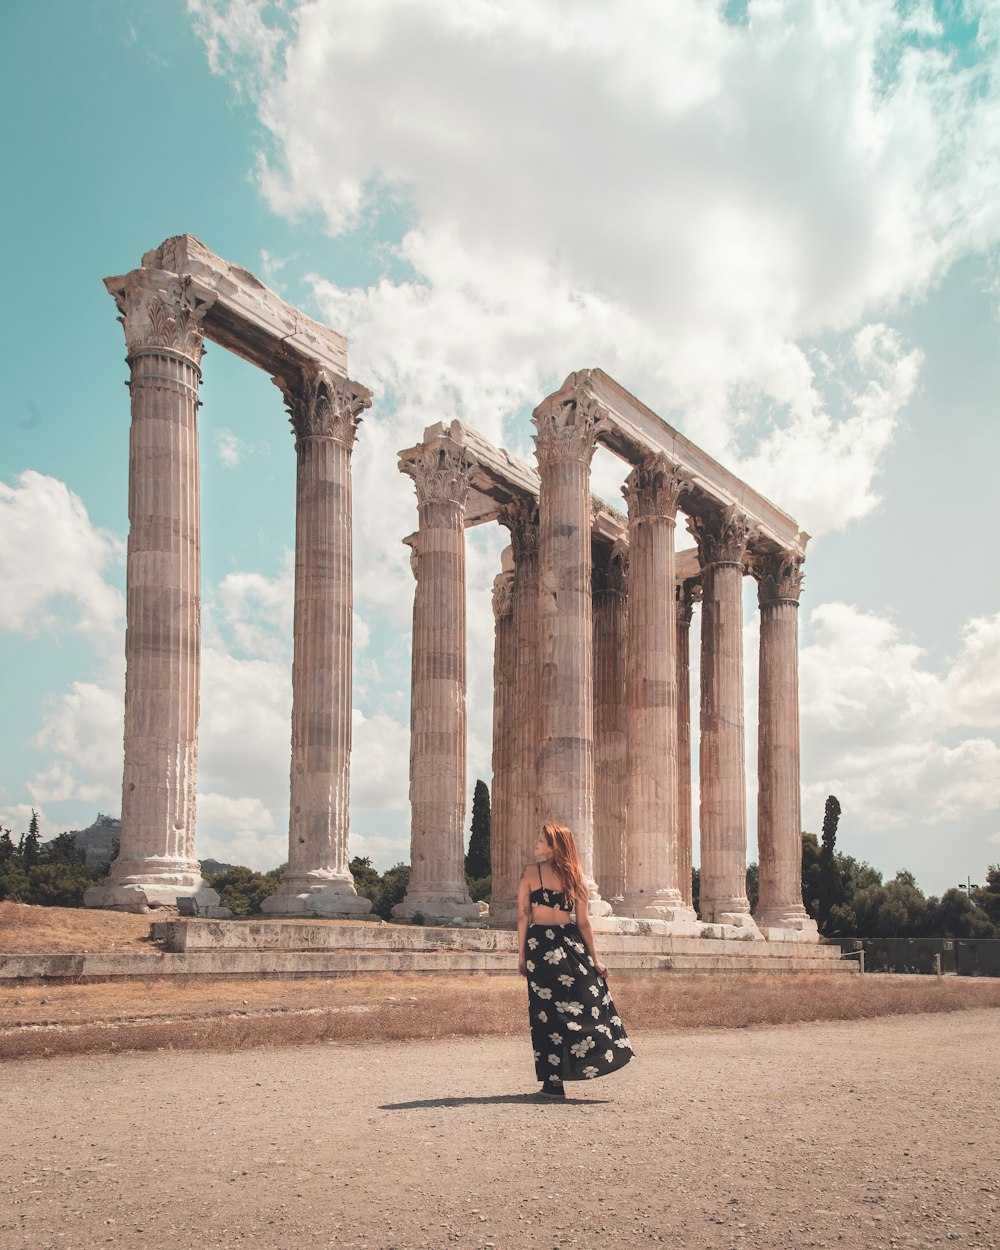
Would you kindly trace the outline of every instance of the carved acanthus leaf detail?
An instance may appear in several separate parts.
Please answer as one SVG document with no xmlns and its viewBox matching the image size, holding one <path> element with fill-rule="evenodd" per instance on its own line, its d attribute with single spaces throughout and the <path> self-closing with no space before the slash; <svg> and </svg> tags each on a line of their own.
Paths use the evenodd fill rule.
<svg viewBox="0 0 1000 1250">
<path fill-rule="evenodd" d="M 515 564 L 524 560 L 538 555 L 539 516 L 537 500 L 533 498 L 510 503 L 503 506 L 498 515 L 498 521 L 510 531 Z"/>
<path fill-rule="evenodd" d="M 294 375 L 274 377 L 274 382 L 282 392 L 297 445 L 306 438 L 323 437 L 334 439 L 352 450 L 356 438 L 362 412 L 372 405 L 368 391 L 346 379 L 319 368 L 302 370 Z"/>
<path fill-rule="evenodd" d="M 775 553 L 757 553 L 750 560 L 750 570 L 758 583 L 758 601 L 760 606 L 783 601 L 798 603 L 804 578 L 802 556 L 784 551 Z"/>
<path fill-rule="evenodd" d="M 684 475 L 681 469 L 661 454 L 650 456 L 630 472 L 622 489 L 627 505 L 630 520 L 657 517 L 674 520 L 681 497 L 690 487 L 691 483 Z"/>
<path fill-rule="evenodd" d="M 692 618 L 694 602 L 700 601 L 702 594 L 702 587 L 700 581 L 693 579 L 688 579 L 676 586 L 676 622 L 681 625 L 690 625 Z"/>
<path fill-rule="evenodd" d="M 596 548 L 592 566 L 592 590 L 594 594 L 605 593 L 625 594 L 627 590 L 629 551 L 628 543 L 616 539 L 610 547 Z"/>
<path fill-rule="evenodd" d="M 445 435 L 422 445 L 416 458 L 399 461 L 399 469 L 413 478 L 419 505 L 434 503 L 455 503 L 464 508 L 477 466 L 477 461 L 467 449 Z"/>
<path fill-rule="evenodd" d="M 139 269 L 131 272 L 118 279 L 108 279 L 107 286 L 120 312 L 129 355 L 145 349 L 160 348 L 183 354 L 198 363 L 202 356 L 203 340 L 201 324 L 213 301 L 201 299 L 196 295 L 190 278 Z"/>
<path fill-rule="evenodd" d="M 735 564 L 741 566 L 745 563 L 748 545 L 754 531 L 746 515 L 733 505 L 699 516 L 692 516 L 689 520 L 688 527 L 697 544 L 702 567 L 713 564 Z"/>
<path fill-rule="evenodd" d="M 409 548 L 409 564 L 411 573 L 415 580 L 418 578 L 419 552 L 419 533 L 414 533 L 410 534 L 402 540 L 403 544 Z"/>
<path fill-rule="evenodd" d="M 578 460 L 590 465 L 596 445 L 596 433 L 607 412 L 589 391 L 577 387 L 574 383 L 575 375 L 571 375 L 562 389 L 549 396 L 535 408 L 532 419 L 538 432 L 535 437 L 536 454 L 540 465 L 555 461 Z"/>
<path fill-rule="evenodd" d="M 513 608 L 513 573 L 501 573 L 494 579 L 493 588 L 493 608 L 496 619 L 500 620 L 511 615 Z"/>
</svg>

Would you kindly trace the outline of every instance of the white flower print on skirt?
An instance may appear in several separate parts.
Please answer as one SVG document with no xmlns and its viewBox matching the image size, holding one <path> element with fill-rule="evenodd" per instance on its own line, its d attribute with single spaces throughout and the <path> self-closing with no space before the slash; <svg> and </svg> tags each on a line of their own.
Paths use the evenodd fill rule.
<svg viewBox="0 0 1000 1250">
<path fill-rule="evenodd" d="M 632 1048 L 605 981 L 598 975 L 575 923 L 556 926 L 530 925 L 527 946 L 534 954 L 532 974 L 528 981 L 529 1017 L 538 1079 L 544 1083 L 556 1080 L 588 1080 L 603 1076 L 627 1064 L 633 1056 Z"/>
</svg>

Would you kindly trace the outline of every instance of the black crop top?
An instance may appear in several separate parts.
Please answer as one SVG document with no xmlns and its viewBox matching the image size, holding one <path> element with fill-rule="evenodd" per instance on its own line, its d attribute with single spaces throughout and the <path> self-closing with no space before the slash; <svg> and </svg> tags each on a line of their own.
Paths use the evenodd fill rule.
<svg viewBox="0 0 1000 1250">
<path fill-rule="evenodd" d="M 532 906 L 539 905 L 550 907 L 570 914 L 573 910 L 573 904 L 567 902 L 562 891 L 548 889 L 542 884 L 541 867 L 537 864 L 540 886 L 529 893 L 529 902 Z"/>
</svg>

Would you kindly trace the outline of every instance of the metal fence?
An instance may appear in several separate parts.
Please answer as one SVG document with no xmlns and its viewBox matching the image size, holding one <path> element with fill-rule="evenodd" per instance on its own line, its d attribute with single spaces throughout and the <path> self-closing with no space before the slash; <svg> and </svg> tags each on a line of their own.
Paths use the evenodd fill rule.
<svg viewBox="0 0 1000 1250">
<path fill-rule="evenodd" d="M 967 976 L 1000 976 L 1000 939 L 903 938 L 853 940 L 841 943 L 845 957 L 858 957 L 863 971 L 929 974 L 949 974 Z"/>
</svg>

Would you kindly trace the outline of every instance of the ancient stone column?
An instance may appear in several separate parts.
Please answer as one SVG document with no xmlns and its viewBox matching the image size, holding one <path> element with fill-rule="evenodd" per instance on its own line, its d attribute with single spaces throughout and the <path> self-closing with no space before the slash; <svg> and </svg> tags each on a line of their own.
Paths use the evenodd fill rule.
<svg viewBox="0 0 1000 1250">
<path fill-rule="evenodd" d="M 539 737 L 538 654 L 538 502 L 528 499 L 504 506 L 497 519 L 510 531 L 513 562 L 512 603 L 511 607 L 514 656 L 513 685 L 517 707 L 511 723 L 511 752 L 506 832 L 501 856 L 495 861 L 490 919 L 492 924 L 503 925 L 516 923 L 516 893 L 521 870 L 533 858 L 535 842 L 540 828 L 537 767 Z M 495 815 L 491 829 L 496 830 Z"/>
<path fill-rule="evenodd" d="M 136 270 L 107 284 L 122 315 L 128 351 L 132 416 L 129 455 L 129 512 L 123 798 L 120 851 L 106 882 L 85 892 L 87 906 L 142 910 L 149 906 L 176 904 L 177 896 L 195 896 L 202 907 L 218 906 L 218 895 L 203 882 L 195 852 L 200 660 L 200 551 L 197 411 L 202 349 L 201 321 L 209 305 L 197 301 L 188 281 L 158 270 Z"/>
<path fill-rule="evenodd" d="M 629 641 L 626 668 L 626 700 L 628 711 L 628 786 L 626 840 L 626 891 L 617 913 L 638 918 L 695 922 L 695 914 L 684 902 L 677 843 L 677 774 L 675 570 L 674 539 L 676 513 L 681 493 L 688 485 L 679 468 L 662 455 L 652 455 L 631 470 L 624 488 L 629 514 Z"/>
<path fill-rule="evenodd" d="M 690 528 L 698 544 L 703 582 L 701 670 L 700 800 L 700 908 L 703 921 L 754 929 L 746 893 L 746 813 L 742 641 L 742 577 L 751 530 L 745 515 L 732 505 L 691 519 Z"/>
<path fill-rule="evenodd" d="M 677 824 L 678 869 L 683 897 L 688 906 L 692 905 L 693 826 L 692 813 L 690 694 L 690 629 L 694 603 L 700 596 L 700 586 L 691 580 L 677 586 L 676 601 L 677 739 Z"/>
<path fill-rule="evenodd" d="M 515 683 L 516 639 L 513 615 L 513 592 L 514 572 L 503 571 L 493 581 L 493 604 L 495 625 L 492 777 L 490 847 L 492 889 L 490 905 L 491 923 L 497 923 L 500 916 L 513 908 L 512 894 L 516 896 L 518 878 L 523 865 L 512 836 L 511 819 L 512 780 L 518 747 L 516 725 L 520 706 Z"/>
<path fill-rule="evenodd" d="M 464 517 L 469 488 L 476 465 L 470 454 L 446 434 L 425 442 L 417 459 L 400 461 L 400 469 L 413 478 L 418 499 L 419 529 L 414 545 L 416 557 L 416 585 L 413 622 L 410 772 L 411 831 L 411 874 L 406 896 L 393 910 L 398 919 L 411 919 L 418 915 L 431 922 L 478 918 L 479 911 L 467 892 L 464 873 L 464 840 L 466 773 L 466 622 Z"/>
<path fill-rule="evenodd" d="M 625 887 L 625 863 L 627 716 L 625 696 L 625 668 L 627 623 L 626 600 L 628 549 L 625 543 L 616 543 L 594 552 L 593 587 L 594 726 L 595 771 L 594 864 L 595 878 L 601 895 L 609 901 L 621 898 Z"/>
<path fill-rule="evenodd" d="M 541 481 L 539 496 L 539 604 L 540 724 L 538 775 L 541 819 L 567 825 L 574 833 L 591 899 L 590 912 L 597 917 L 610 914 L 610 906 L 600 898 L 593 876 L 594 767 L 591 567 L 590 466 L 595 446 L 596 403 L 572 392 L 558 392 L 534 409 L 535 443 Z"/>
<path fill-rule="evenodd" d="M 818 940 L 817 924 L 808 915 L 802 903 L 798 680 L 798 605 L 802 579 L 801 558 L 788 552 L 754 555 L 750 567 L 757 580 L 760 610 L 758 757 L 758 800 L 759 902 L 755 918 L 760 928 L 795 932 L 805 939 Z"/>
<path fill-rule="evenodd" d="M 275 379 L 284 394 L 295 439 L 297 463 L 289 858 L 279 890 L 261 905 L 271 915 L 361 916 L 370 913 L 371 901 L 358 897 L 348 865 L 349 795 L 352 716 L 352 493 L 351 458 L 361 412 L 371 404 L 367 394 L 324 370 L 314 369 Z"/>
</svg>

